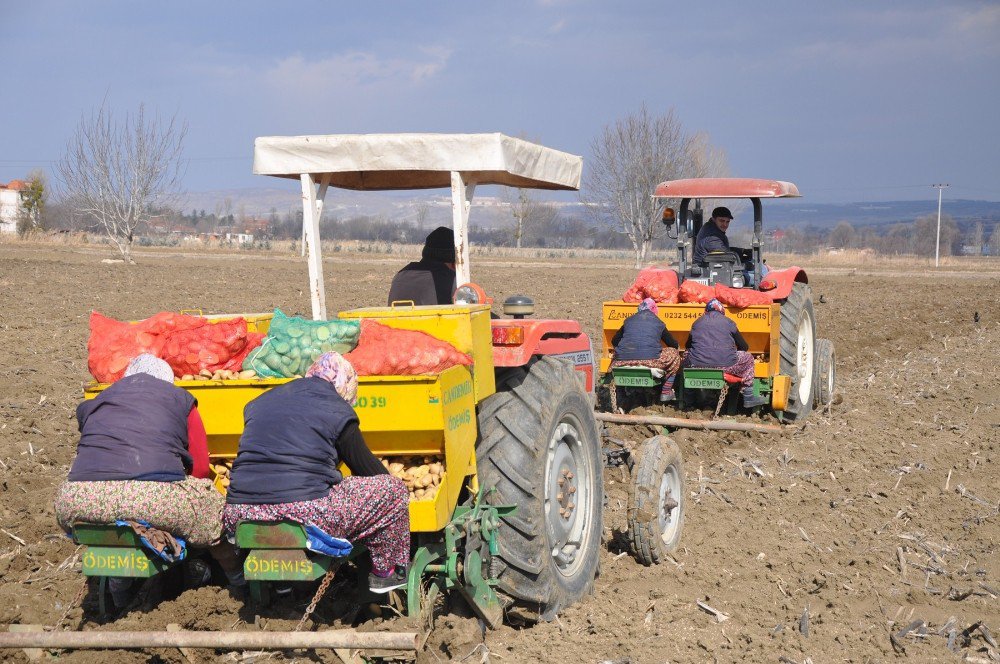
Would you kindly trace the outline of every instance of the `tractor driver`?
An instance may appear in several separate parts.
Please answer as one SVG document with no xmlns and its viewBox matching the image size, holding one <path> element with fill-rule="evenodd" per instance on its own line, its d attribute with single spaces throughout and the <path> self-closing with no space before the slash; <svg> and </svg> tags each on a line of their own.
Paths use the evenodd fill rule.
<svg viewBox="0 0 1000 664">
<path fill-rule="evenodd" d="M 747 255 L 747 250 L 738 248 L 731 248 L 726 234 L 733 217 L 728 208 L 720 206 L 715 208 L 709 221 L 702 226 L 697 236 L 693 256 L 694 265 L 706 265 L 709 253 L 718 252 L 732 252 L 737 258 L 738 263 L 743 266 L 745 280 L 749 283 L 753 267 Z M 765 274 L 769 271 L 765 265 L 761 274 Z"/>
<path fill-rule="evenodd" d="M 430 305 L 451 304 L 456 287 L 455 254 L 454 234 L 451 228 L 440 226 L 434 230 L 426 237 L 420 261 L 410 263 L 397 273 L 392 281 L 388 296 L 388 304 L 399 301 L 411 301 L 416 305 Z"/>
</svg>

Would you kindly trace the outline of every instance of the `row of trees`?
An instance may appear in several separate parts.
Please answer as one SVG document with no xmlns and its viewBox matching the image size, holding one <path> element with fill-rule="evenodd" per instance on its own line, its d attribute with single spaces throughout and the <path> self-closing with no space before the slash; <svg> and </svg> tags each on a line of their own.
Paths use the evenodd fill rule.
<svg viewBox="0 0 1000 664">
<path fill-rule="evenodd" d="M 659 115 L 644 107 L 607 125 L 593 141 L 581 196 L 588 218 L 577 218 L 560 213 L 554 205 L 536 199 L 528 189 L 507 190 L 508 227 L 495 229 L 472 228 L 473 242 L 518 247 L 525 246 L 631 248 L 637 267 L 645 263 L 651 249 L 669 246 L 659 242 L 666 229 L 660 222 L 663 207 L 676 207 L 679 201 L 653 199 L 651 193 L 661 181 L 694 177 L 724 177 L 730 174 L 726 152 L 712 144 L 707 134 L 686 131 L 673 108 Z M 165 121 L 147 114 L 142 104 L 136 113 L 117 118 L 104 104 L 89 117 L 82 118 L 57 167 L 65 195 L 51 207 L 62 213 L 58 225 L 74 227 L 88 225 L 103 228 L 128 263 L 132 263 L 131 247 L 137 233 L 178 223 L 198 232 L 237 230 L 248 221 L 244 208 L 235 210 L 229 198 L 219 203 L 213 213 L 178 214 L 171 207 L 183 173 L 183 147 L 187 127 L 175 118 Z M 871 248 L 883 253 L 934 255 L 936 217 L 930 215 L 909 224 L 855 229 L 849 222 L 841 222 L 831 231 L 796 228 L 770 238 L 771 251 L 810 251 L 819 248 Z M 373 215 L 339 219 L 324 214 L 323 237 L 405 243 L 422 242 L 427 212 L 425 207 L 415 223 L 401 223 Z M 281 216 L 273 209 L 266 220 L 258 220 L 253 233 L 266 239 L 299 239 L 301 232 L 301 210 Z M 950 217 L 943 218 L 941 230 L 942 254 L 961 253 L 965 245 L 984 245 L 982 224 L 964 236 Z M 28 230 L 42 223 L 46 189 L 42 176 L 32 179 L 32 190 L 24 197 Z M 988 243 L 1000 244 L 996 229 Z"/>
</svg>

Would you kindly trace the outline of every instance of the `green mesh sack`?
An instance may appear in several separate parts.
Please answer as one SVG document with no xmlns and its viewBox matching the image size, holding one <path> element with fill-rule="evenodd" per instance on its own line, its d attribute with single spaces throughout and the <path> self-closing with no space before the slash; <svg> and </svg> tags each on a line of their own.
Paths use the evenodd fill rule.
<svg viewBox="0 0 1000 664">
<path fill-rule="evenodd" d="M 247 357 L 243 365 L 244 370 L 253 369 L 261 377 L 285 377 L 302 376 L 322 353 L 333 351 L 344 354 L 354 349 L 357 344 L 360 333 L 360 321 L 333 320 L 327 321 L 314 321 L 296 317 L 289 317 L 276 308 L 267 335 L 260 347 Z"/>
</svg>

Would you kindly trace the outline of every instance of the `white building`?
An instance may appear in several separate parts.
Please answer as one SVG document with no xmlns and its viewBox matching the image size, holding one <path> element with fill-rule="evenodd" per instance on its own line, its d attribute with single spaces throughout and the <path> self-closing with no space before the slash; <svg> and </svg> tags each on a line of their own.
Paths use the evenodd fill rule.
<svg viewBox="0 0 1000 664">
<path fill-rule="evenodd" d="M 18 180 L 13 180 L 6 184 L 0 183 L 0 233 L 16 233 L 17 229 L 17 220 L 21 209 L 22 193 L 27 189 L 27 185 L 24 181 Z"/>
</svg>

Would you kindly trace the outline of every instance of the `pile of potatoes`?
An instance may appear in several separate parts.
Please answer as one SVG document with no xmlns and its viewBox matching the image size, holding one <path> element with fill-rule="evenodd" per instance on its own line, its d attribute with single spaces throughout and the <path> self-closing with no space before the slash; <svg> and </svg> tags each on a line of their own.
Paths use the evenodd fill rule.
<svg viewBox="0 0 1000 664">
<path fill-rule="evenodd" d="M 183 381 L 198 380 L 245 380 L 257 378 L 257 372 L 253 370 L 240 371 L 224 370 L 217 370 L 213 372 L 204 368 L 199 374 L 185 374 L 179 379 Z"/>
<path fill-rule="evenodd" d="M 217 482 L 223 489 L 227 489 L 230 484 L 231 467 L 233 463 L 233 459 L 213 459 L 210 464 L 211 469 L 217 477 Z"/>
<path fill-rule="evenodd" d="M 384 467 L 394 476 L 402 480 L 409 491 L 410 502 L 428 500 L 433 500 L 437 493 L 444 474 L 444 465 L 439 457 L 424 456 L 424 457 L 415 456 L 413 457 L 395 457 L 393 461 L 386 459 L 380 459 Z"/>
</svg>

